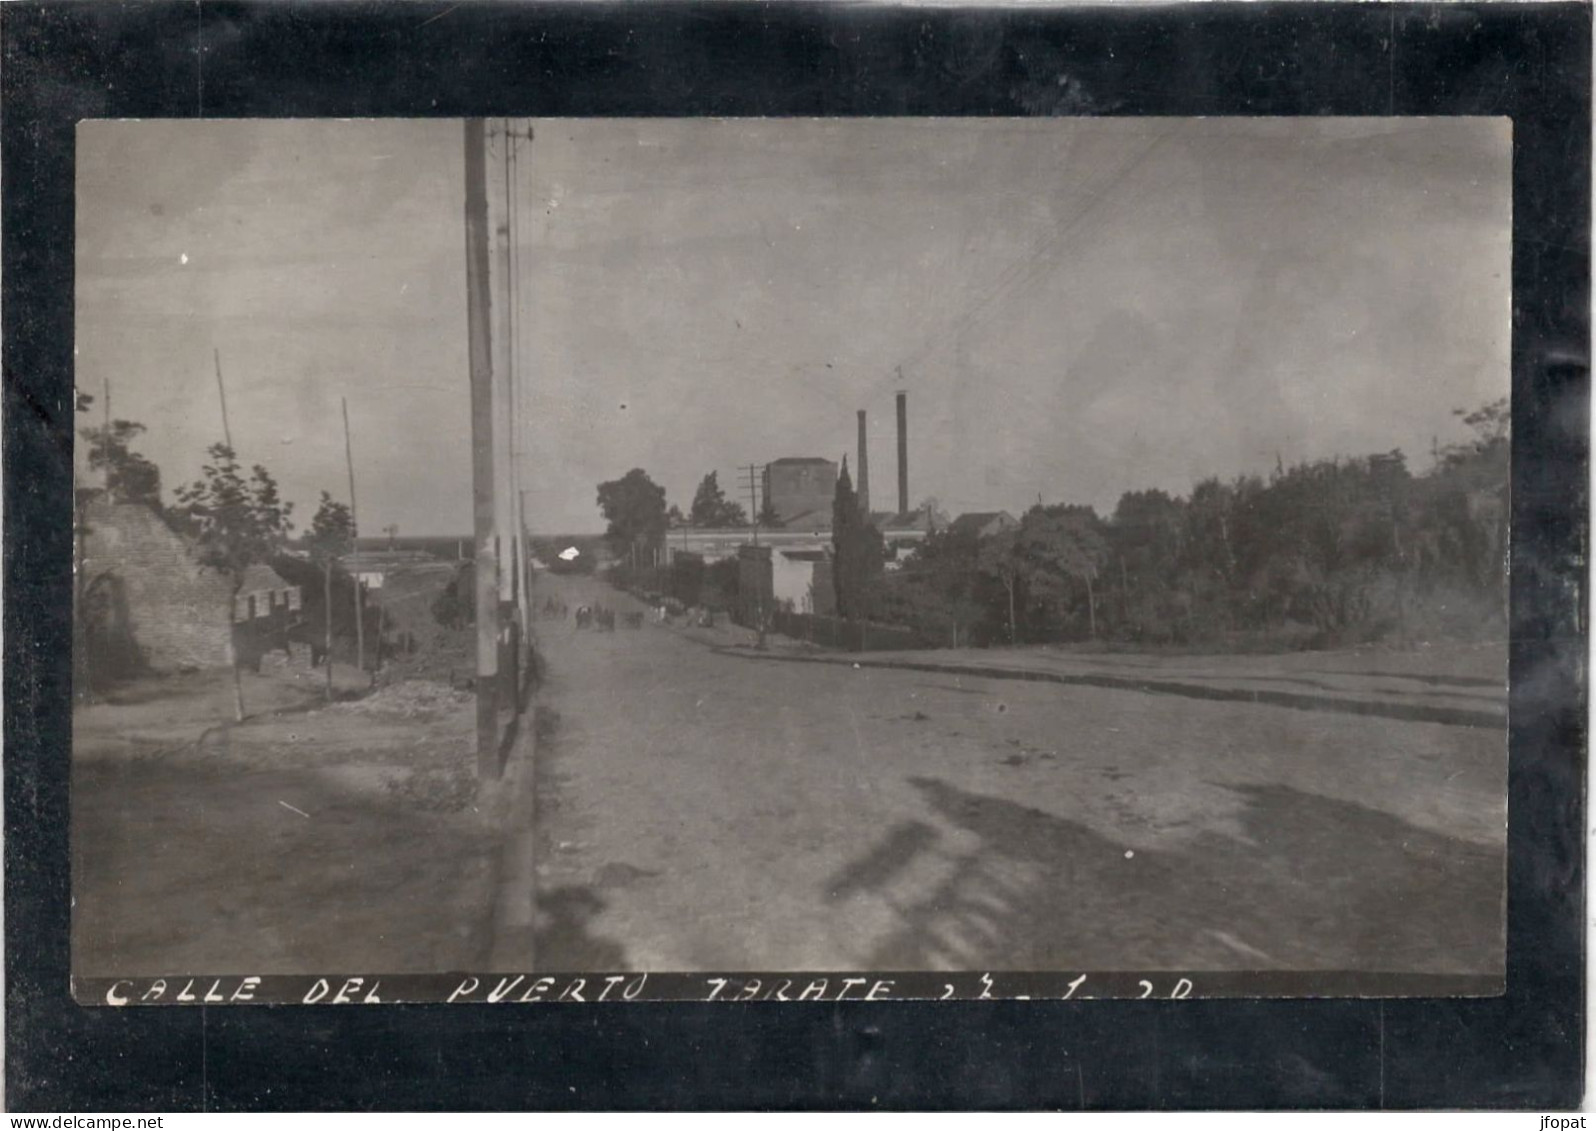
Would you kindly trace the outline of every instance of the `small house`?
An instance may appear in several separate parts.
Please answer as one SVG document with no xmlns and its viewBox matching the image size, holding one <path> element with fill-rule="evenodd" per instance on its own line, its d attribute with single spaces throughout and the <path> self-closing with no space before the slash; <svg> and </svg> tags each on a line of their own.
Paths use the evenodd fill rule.
<svg viewBox="0 0 1596 1131">
<path fill-rule="evenodd" d="M 1006 511 L 994 512 L 968 512 L 961 514 L 951 522 L 949 529 L 955 534 L 971 536 L 979 540 L 987 538 L 1019 526 L 1018 520 Z"/>
</svg>

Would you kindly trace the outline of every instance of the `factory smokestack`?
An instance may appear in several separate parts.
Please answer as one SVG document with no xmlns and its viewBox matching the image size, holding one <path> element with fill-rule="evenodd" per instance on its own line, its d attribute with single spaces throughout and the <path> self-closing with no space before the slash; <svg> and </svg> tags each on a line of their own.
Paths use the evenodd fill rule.
<svg viewBox="0 0 1596 1131">
<path fill-rule="evenodd" d="M 860 513 L 867 521 L 871 512 L 869 492 L 868 463 L 866 431 L 866 412 L 858 409 L 858 440 L 857 465 L 858 477 L 856 494 Z"/>
<path fill-rule="evenodd" d="M 909 511 L 907 418 L 906 403 L 906 392 L 899 390 L 896 395 L 898 474 L 898 512 L 903 515 Z"/>
</svg>

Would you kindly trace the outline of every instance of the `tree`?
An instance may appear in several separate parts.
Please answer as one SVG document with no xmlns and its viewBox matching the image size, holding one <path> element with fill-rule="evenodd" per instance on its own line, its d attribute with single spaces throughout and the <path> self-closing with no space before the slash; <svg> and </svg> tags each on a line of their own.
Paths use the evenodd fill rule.
<svg viewBox="0 0 1596 1131">
<path fill-rule="evenodd" d="M 1470 441 L 1450 444 L 1440 450 L 1441 463 L 1448 464 L 1466 462 L 1483 454 L 1505 450 L 1509 440 L 1511 420 L 1509 398 L 1501 398 L 1474 410 L 1454 409 L 1452 415 L 1457 418 L 1475 434 Z"/>
<path fill-rule="evenodd" d="M 974 531 L 943 527 L 931 532 L 913 549 L 884 590 L 889 604 L 888 612 L 908 618 L 908 624 L 937 640 L 950 635 L 952 644 L 969 643 L 972 629 L 981 621 L 986 610 L 981 584 L 982 576 L 977 565 L 980 543 Z"/>
<path fill-rule="evenodd" d="M 702 601 L 706 570 L 703 558 L 696 554 L 679 552 L 671 561 L 669 572 L 669 587 L 671 595 L 688 607 L 698 606 Z"/>
<path fill-rule="evenodd" d="M 621 554 L 633 553 L 639 548 L 661 545 L 666 529 L 665 489 L 654 482 L 642 469 L 634 468 L 619 479 L 601 483 L 597 490 L 597 502 L 608 523 L 606 537 L 615 551 Z"/>
<path fill-rule="evenodd" d="M 322 490 L 318 509 L 313 517 L 310 530 L 304 540 L 315 561 L 335 561 L 353 552 L 356 536 L 356 529 L 349 506 L 333 499 L 328 492 Z"/>
<path fill-rule="evenodd" d="M 718 472 L 712 471 L 703 477 L 698 487 L 689 511 L 689 520 L 693 526 L 703 528 L 727 528 L 747 525 L 746 513 L 741 506 L 726 497 L 718 482 Z"/>
<path fill-rule="evenodd" d="M 926 516 L 929 530 L 934 531 L 946 530 L 951 524 L 951 518 L 941 506 L 939 500 L 934 496 L 928 496 L 921 501 L 916 509 Z"/>
<path fill-rule="evenodd" d="M 322 567 L 324 581 L 324 618 L 326 678 L 326 698 L 331 701 L 333 694 L 333 573 L 336 562 L 354 551 L 356 530 L 349 506 L 335 500 L 324 490 L 305 543 L 314 561 Z"/>
<path fill-rule="evenodd" d="M 230 582 L 226 623 L 233 625 L 235 602 L 250 566 L 266 562 L 279 551 L 293 525 L 288 521 L 293 505 L 282 500 L 275 480 L 262 465 L 254 465 L 247 481 L 242 474 L 234 450 L 223 442 L 208 448 L 210 462 L 202 466 L 202 478 L 176 490 L 179 505 L 175 510 L 194 533 L 201 563 L 225 576 Z M 244 719 L 242 684 L 236 648 L 233 665 L 237 721 Z"/>
<path fill-rule="evenodd" d="M 453 576 L 432 602 L 430 610 L 435 622 L 448 630 L 475 625 L 474 578 L 474 562 L 464 561 L 459 563 Z"/>
<path fill-rule="evenodd" d="M 666 514 L 666 520 L 668 529 L 678 529 L 689 525 L 689 520 L 682 513 L 676 504 L 670 504 Z"/>
<path fill-rule="evenodd" d="M 784 524 L 772 501 L 767 496 L 762 502 L 757 521 L 760 526 L 772 529 L 780 529 Z"/>
<path fill-rule="evenodd" d="M 1025 515 L 1018 532 L 1017 552 L 1031 592 L 1040 597 L 1052 596 L 1057 601 L 1067 596 L 1071 580 L 1085 585 L 1087 601 L 1089 634 L 1093 640 L 1097 635 L 1095 583 L 1108 558 L 1108 544 L 1101 531 L 1101 523 L 1092 507 L 1063 506 L 1035 507 Z"/>
<path fill-rule="evenodd" d="M 87 465 L 90 470 L 105 473 L 108 497 L 112 502 L 145 504 L 159 511 L 161 507 L 161 478 L 159 468 L 144 456 L 131 450 L 130 443 L 147 430 L 141 423 L 117 419 L 106 427 L 81 429 L 80 435 L 87 443 Z"/>
<path fill-rule="evenodd" d="M 833 509 L 833 581 L 838 614 L 848 620 L 862 620 L 867 616 L 869 596 L 884 569 L 884 544 L 879 531 L 860 516 L 857 499 L 844 457 L 834 492 Z"/>
<path fill-rule="evenodd" d="M 1137 639 L 1172 631 L 1170 623 L 1174 618 L 1173 588 L 1176 564 L 1183 551 L 1182 535 L 1186 525 L 1185 503 L 1158 489 L 1123 493 L 1106 532 L 1117 561 L 1120 590 L 1120 623 Z"/>
<path fill-rule="evenodd" d="M 853 619 L 855 615 L 856 592 L 851 560 L 854 532 L 862 524 L 845 456 L 834 489 L 832 534 L 833 538 L 832 577 L 837 614 L 845 619 Z"/>
<path fill-rule="evenodd" d="M 1008 608 L 1009 640 L 1011 646 L 1017 642 L 1016 593 L 1021 581 L 1022 567 L 1019 551 L 1019 528 L 1011 528 L 999 532 L 981 542 L 977 558 L 977 569 L 1000 582 L 1007 596 Z"/>
</svg>

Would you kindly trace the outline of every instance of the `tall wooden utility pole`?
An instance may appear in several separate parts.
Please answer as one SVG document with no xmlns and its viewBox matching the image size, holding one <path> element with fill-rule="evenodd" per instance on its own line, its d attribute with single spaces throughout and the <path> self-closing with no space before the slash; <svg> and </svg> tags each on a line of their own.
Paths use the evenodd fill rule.
<svg viewBox="0 0 1596 1131">
<path fill-rule="evenodd" d="M 325 698 L 328 703 L 332 703 L 334 696 L 333 657 L 333 644 L 334 640 L 332 614 L 333 593 L 332 584 L 332 555 L 326 554 L 323 561 L 324 577 L 324 632 Z"/>
<path fill-rule="evenodd" d="M 341 398 L 346 449 L 346 461 L 350 491 L 351 545 L 351 557 L 356 560 L 356 567 L 352 572 L 354 584 L 355 621 L 357 642 L 357 670 L 364 670 L 364 650 L 363 617 L 364 607 L 362 587 L 358 567 L 358 515 L 356 503 L 355 478 L 352 457 L 352 447 L 346 398 Z"/>
<path fill-rule="evenodd" d="M 906 392 L 900 389 L 896 394 L 897 440 L 898 486 L 898 510 L 900 515 L 908 513 L 909 503 L 908 476 L 908 454 Z M 901 378 L 901 366 L 897 374 Z"/>
<path fill-rule="evenodd" d="M 512 130 L 507 122 L 506 183 L 506 209 L 510 237 L 509 248 L 508 296 L 510 339 L 510 479 L 512 490 L 510 500 L 513 510 L 518 632 L 517 673 L 530 657 L 529 638 L 532 613 L 530 586 L 529 550 L 527 545 L 521 469 L 522 411 L 522 352 L 520 346 L 521 293 L 518 154 L 521 140 L 531 143 L 534 134 L 529 123 L 523 133 Z"/>
<path fill-rule="evenodd" d="M 479 781 L 497 779 L 500 771 L 498 753 L 498 636 L 499 604 L 495 534 L 495 463 L 493 447 L 493 369 L 491 353 L 491 302 L 489 290 L 489 234 L 487 212 L 485 130 L 483 119 L 467 119 L 464 124 L 465 215 L 469 371 L 470 375 L 473 465 L 474 596 L 477 643 L 477 764 Z"/>
<path fill-rule="evenodd" d="M 753 545 L 758 546 L 759 514 L 757 499 L 758 476 L 763 469 L 760 465 L 749 464 L 746 469 L 748 477 L 747 487 L 750 498 L 750 513 Z"/>
<path fill-rule="evenodd" d="M 112 473 L 110 456 L 111 432 L 111 393 L 109 379 L 105 378 L 104 383 L 102 449 L 105 459 L 103 471 L 104 475 L 105 498 L 108 503 L 116 502 L 112 495 L 111 482 Z"/>
<path fill-rule="evenodd" d="M 498 215 L 495 227 L 498 241 L 496 303 L 491 320 L 494 415 L 493 441 L 496 472 L 494 508 L 499 557 L 497 583 L 500 606 L 500 662 L 501 702 L 514 703 L 518 698 L 516 651 L 513 641 L 517 598 L 512 450 L 515 425 L 512 386 L 514 315 L 511 270 L 511 254 L 509 152 L 514 143 L 511 119 L 502 118 L 495 129 L 504 176 L 502 197 L 498 203 Z"/>
<path fill-rule="evenodd" d="M 215 361 L 215 369 L 219 394 L 222 421 L 224 429 L 224 438 L 228 448 L 232 449 L 232 441 L 225 397 L 225 393 L 219 356 L 219 348 L 212 348 Z"/>
<path fill-rule="evenodd" d="M 243 722 L 245 713 L 237 640 L 236 592 L 233 601 L 229 601 L 229 652 L 232 658 L 232 667 L 236 721 Z M 219 357 L 219 348 L 213 347 L 216 374 L 225 442 L 230 454 L 236 458 L 237 454 L 232 442 L 225 398 L 225 391 Z"/>
<path fill-rule="evenodd" d="M 759 510 L 757 492 L 760 473 L 765 469 L 758 465 L 751 464 L 747 466 L 752 532 L 752 543 L 756 550 L 759 546 Z M 763 650 L 766 644 L 765 633 L 765 609 L 764 596 L 765 584 L 763 570 L 759 569 L 759 581 L 756 587 L 757 648 Z M 756 553 L 755 558 L 756 570 L 760 566 L 761 560 Z"/>
<path fill-rule="evenodd" d="M 517 498 L 517 528 L 521 541 L 520 567 L 523 604 L 523 631 L 527 631 L 531 621 L 531 586 L 533 575 L 531 560 L 531 549 L 526 536 L 525 503 L 527 491 L 518 487 Z M 523 651 L 530 656 L 530 639 L 523 641 Z"/>
</svg>

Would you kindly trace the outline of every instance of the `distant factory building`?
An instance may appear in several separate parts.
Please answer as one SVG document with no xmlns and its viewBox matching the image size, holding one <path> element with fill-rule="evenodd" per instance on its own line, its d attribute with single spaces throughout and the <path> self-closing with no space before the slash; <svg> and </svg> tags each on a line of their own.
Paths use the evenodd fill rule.
<svg viewBox="0 0 1596 1131">
<path fill-rule="evenodd" d="M 990 537 L 1007 530 L 1015 528 L 1019 525 L 1018 520 L 1006 511 L 995 512 L 968 512 L 961 514 L 951 523 L 950 530 L 957 534 L 972 536 L 978 539 Z"/>
<path fill-rule="evenodd" d="M 783 525 L 797 525 L 807 529 L 829 529 L 838 473 L 838 464 L 820 457 L 786 457 L 767 463 L 763 475 L 763 494 Z"/>
</svg>

